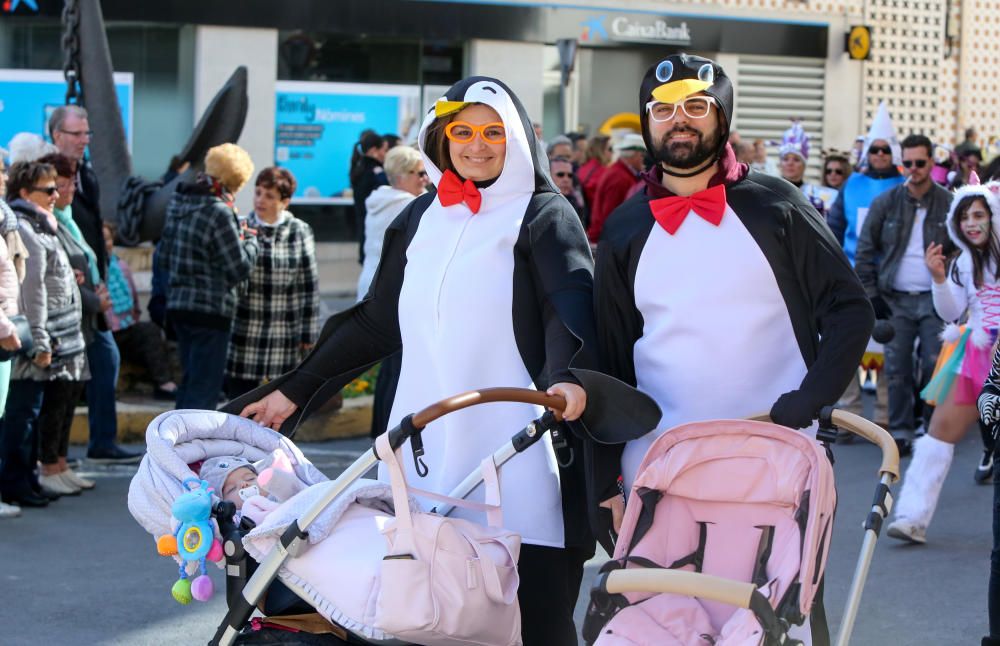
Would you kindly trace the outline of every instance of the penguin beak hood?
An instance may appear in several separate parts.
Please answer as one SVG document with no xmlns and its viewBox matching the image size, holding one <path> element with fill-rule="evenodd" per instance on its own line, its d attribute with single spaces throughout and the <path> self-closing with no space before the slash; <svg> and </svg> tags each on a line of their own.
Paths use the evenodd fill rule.
<svg viewBox="0 0 1000 646">
<path fill-rule="evenodd" d="M 559 192 L 550 178 L 547 159 L 539 146 L 526 110 L 511 89 L 496 78 L 476 76 L 464 79 L 449 88 L 445 95 L 437 99 L 426 115 L 418 137 L 418 146 L 424 158 L 425 167 L 432 183 L 438 184 L 446 167 L 436 141 L 428 141 L 432 129 L 439 120 L 448 119 L 473 103 L 487 105 L 497 113 L 506 130 L 506 157 L 501 175 L 490 185 L 480 189 L 488 202 L 500 196 L 539 192 Z"/>
<path fill-rule="evenodd" d="M 712 84 L 696 79 L 684 79 L 667 83 L 654 88 L 652 92 L 652 97 L 657 101 L 664 103 L 676 103 L 696 93 L 705 91 Z"/>
</svg>

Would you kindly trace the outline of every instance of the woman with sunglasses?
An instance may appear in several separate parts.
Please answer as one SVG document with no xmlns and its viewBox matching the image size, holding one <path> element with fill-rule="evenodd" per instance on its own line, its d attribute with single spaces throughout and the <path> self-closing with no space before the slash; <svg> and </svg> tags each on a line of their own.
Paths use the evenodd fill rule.
<svg viewBox="0 0 1000 646">
<path fill-rule="evenodd" d="M 504 83 L 488 77 L 472 77 L 453 85 L 428 114 L 418 137 L 426 168 L 438 191 L 415 199 L 387 229 L 379 267 L 364 301 L 327 321 L 316 350 L 295 370 L 240 400 L 242 414 L 274 428 L 296 425 L 369 365 L 402 349 L 402 365 L 389 424 L 444 397 L 472 389 L 499 385 L 537 388 L 566 398 L 565 418 L 575 421 L 584 410 L 588 398 L 569 368 L 593 366 L 592 255 L 578 216 L 559 194 L 539 160 L 537 141 L 524 107 Z M 577 644 L 573 614 L 586 558 L 593 554 L 594 540 L 588 528 L 581 457 L 564 469 L 570 455 L 562 448 L 558 456 L 547 436 L 503 467 L 501 483 L 504 525 L 522 536 L 519 597 L 525 646 Z M 411 486 L 446 494 L 514 433 L 543 412 L 525 404 L 491 403 L 487 416 L 475 407 L 435 421 L 423 436 L 425 470 L 404 459 Z M 570 447 L 577 457 L 585 454 L 574 437 Z"/>
<path fill-rule="evenodd" d="M 56 184 L 57 174 L 52 165 L 35 162 L 19 162 L 10 167 L 7 189 L 8 204 L 18 217 L 20 233 L 28 253 L 25 275 L 19 298 L 19 309 L 28 319 L 32 332 L 33 347 L 30 356 L 19 355 L 15 360 L 3 422 L 0 446 L 0 495 L 3 501 L 31 507 L 43 507 L 59 496 L 42 487 L 33 473 L 39 458 L 38 428 L 39 418 L 47 383 L 54 380 L 77 382 L 89 379 L 85 351 L 85 343 L 81 328 L 82 314 L 81 297 L 70 261 L 57 235 L 58 224 L 53 212 L 58 196 Z"/>
<path fill-rule="evenodd" d="M 822 185 L 839 191 L 844 185 L 851 174 L 851 167 L 848 158 L 838 153 L 832 153 L 825 156 L 823 170 Z"/>
<path fill-rule="evenodd" d="M 228 397 L 234 398 L 291 369 L 312 346 L 318 334 L 319 299 L 317 266 L 312 228 L 287 210 L 296 188 L 296 179 L 289 170 L 278 167 L 262 169 L 255 180 L 253 207 L 245 225 L 257 232 L 259 252 L 236 307 L 226 367 L 225 391 Z"/>
</svg>

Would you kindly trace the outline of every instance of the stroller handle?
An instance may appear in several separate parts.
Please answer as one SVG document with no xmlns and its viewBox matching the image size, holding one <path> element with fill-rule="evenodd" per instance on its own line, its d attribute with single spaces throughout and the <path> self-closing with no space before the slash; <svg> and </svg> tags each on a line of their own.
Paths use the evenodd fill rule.
<svg viewBox="0 0 1000 646">
<path fill-rule="evenodd" d="M 895 441 L 887 431 L 870 421 L 858 415 L 839 409 L 831 409 L 832 413 L 831 418 L 833 425 L 838 428 L 848 431 L 865 439 L 879 447 L 882 454 L 882 462 L 879 468 L 879 473 L 891 476 L 890 482 L 895 482 L 899 480 L 899 452 Z M 750 416 L 749 420 L 771 422 L 768 412 Z"/>
<path fill-rule="evenodd" d="M 471 391 L 450 397 L 435 403 L 423 409 L 412 416 L 412 423 L 417 430 L 421 430 L 429 424 L 439 418 L 461 409 L 485 403 L 500 402 L 509 402 L 533 404 L 553 409 L 556 413 L 557 419 L 561 420 L 561 413 L 566 405 L 565 399 L 558 395 L 549 395 L 541 391 L 523 388 L 499 387 Z"/>
</svg>

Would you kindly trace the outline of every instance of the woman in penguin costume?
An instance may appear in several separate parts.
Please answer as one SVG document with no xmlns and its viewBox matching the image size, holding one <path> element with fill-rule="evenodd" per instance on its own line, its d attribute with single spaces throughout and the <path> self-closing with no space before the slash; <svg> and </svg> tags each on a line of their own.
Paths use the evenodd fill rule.
<svg viewBox="0 0 1000 646">
<path fill-rule="evenodd" d="M 596 366 L 592 302 L 592 260 L 587 238 L 573 208 L 558 192 L 540 161 L 534 132 L 522 104 L 502 82 L 488 77 L 471 77 L 456 84 L 430 109 L 418 136 L 425 167 L 438 192 L 416 198 L 387 229 L 381 261 L 366 298 L 353 308 L 329 319 L 315 350 L 293 371 L 228 406 L 270 427 L 295 424 L 372 364 L 402 348 L 402 365 L 388 427 L 392 428 L 405 416 L 445 397 L 468 390 L 497 385 L 542 388 L 567 398 L 566 419 L 576 419 L 586 406 L 586 395 L 568 368 Z M 593 554 L 594 542 L 587 522 L 585 484 L 580 459 L 562 470 L 548 437 L 505 465 L 500 476 L 504 525 L 522 535 L 520 602 L 525 645 L 577 644 L 572 615 L 586 559 Z M 543 411 L 527 404 L 499 403 L 460 411 L 435 422 L 423 433 L 425 472 L 406 459 L 407 477 L 414 487 L 447 494 L 492 451 Z"/>
<path fill-rule="evenodd" d="M 834 404 L 853 376 L 867 344 L 875 318 L 863 288 L 822 217 L 797 188 L 785 180 L 759 173 L 738 162 L 727 140 L 733 113 L 733 87 L 720 66 L 708 59 L 680 53 L 651 66 L 642 81 L 639 98 L 644 140 L 657 164 L 643 176 L 644 188 L 610 215 L 598 247 L 595 274 L 595 306 L 603 370 L 656 399 L 663 414 L 656 430 L 624 446 L 620 464 L 603 464 L 595 472 L 597 492 L 614 493 L 616 473 L 623 474 L 627 492 L 646 450 L 658 436 L 681 423 L 722 418 L 739 418 L 768 410 L 774 422 L 794 428 L 809 428 L 823 406 Z"/>
</svg>

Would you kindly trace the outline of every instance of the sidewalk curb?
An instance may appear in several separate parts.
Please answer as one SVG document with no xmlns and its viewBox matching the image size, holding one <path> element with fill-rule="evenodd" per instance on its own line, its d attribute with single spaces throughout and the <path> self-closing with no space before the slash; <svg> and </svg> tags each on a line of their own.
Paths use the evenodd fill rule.
<svg viewBox="0 0 1000 646">
<path fill-rule="evenodd" d="M 299 428 L 295 437 L 295 441 L 314 442 L 368 436 L 372 417 L 372 396 L 344 399 L 344 408 L 326 415 L 318 415 L 310 419 Z M 151 421 L 162 413 L 173 409 L 172 403 L 148 399 L 131 399 L 117 401 L 118 443 L 144 443 L 146 430 Z M 89 433 L 86 406 L 76 407 L 70 434 L 70 443 L 78 445 L 87 444 Z"/>
</svg>

